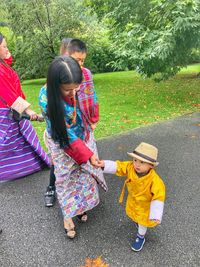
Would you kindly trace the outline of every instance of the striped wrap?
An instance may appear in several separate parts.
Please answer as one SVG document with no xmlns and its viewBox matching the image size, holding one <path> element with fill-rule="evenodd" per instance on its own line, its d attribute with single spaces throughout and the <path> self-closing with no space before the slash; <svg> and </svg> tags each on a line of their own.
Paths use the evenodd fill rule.
<svg viewBox="0 0 200 267">
<path fill-rule="evenodd" d="M 6 108 L 0 108 L 0 181 L 7 180 L 11 180 L 29 175 L 40 170 L 46 166 L 46 167 L 50 165 L 49 157 L 40 145 L 39 140 L 35 131 L 32 125 L 28 120 L 24 119 L 19 122 L 15 121 L 14 119 L 9 117 L 10 109 Z"/>
</svg>

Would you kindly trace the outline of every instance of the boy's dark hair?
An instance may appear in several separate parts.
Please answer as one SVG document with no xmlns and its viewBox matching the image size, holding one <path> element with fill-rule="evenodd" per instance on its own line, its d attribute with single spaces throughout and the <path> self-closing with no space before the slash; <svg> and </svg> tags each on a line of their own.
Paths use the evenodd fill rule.
<svg viewBox="0 0 200 267">
<path fill-rule="evenodd" d="M 70 55 L 74 53 L 75 52 L 87 53 L 87 48 L 85 43 L 79 39 L 73 39 L 68 43 L 67 50 L 69 54 Z"/>
</svg>

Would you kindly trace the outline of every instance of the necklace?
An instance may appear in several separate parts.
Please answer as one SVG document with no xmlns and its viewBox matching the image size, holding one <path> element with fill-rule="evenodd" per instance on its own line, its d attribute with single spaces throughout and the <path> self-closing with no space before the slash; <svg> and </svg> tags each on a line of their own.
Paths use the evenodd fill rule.
<svg viewBox="0 0 200 267">
<path fill-rule="evenodd" d="M 76 110 L 76 99 L 74 96 L 73 101 L 73 106 L 74 110 L 72 114 L 71 121 L 72 119 L 72 123 L 70 124 L 69 125 L 66 121 L 66 127 L 69 128 L 74 124 L 75 124 L 76 120 L 77 113 Z"/>
</svg>

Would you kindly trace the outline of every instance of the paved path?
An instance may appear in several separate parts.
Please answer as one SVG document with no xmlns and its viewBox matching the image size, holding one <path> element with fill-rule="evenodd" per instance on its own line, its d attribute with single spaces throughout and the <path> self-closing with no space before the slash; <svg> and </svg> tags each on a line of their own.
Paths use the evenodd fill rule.
<svg viewBox="0 0 200 267">
<path fill-rule="evenodd" d="M 162 226 L 149 230 L 146 236 L 146 243 L 142 251 L 138 253 L 131 251 L 130 246 L 131 241 L 137 232 L 131 221 L 125 216 L 124 205 L 118 206 L 118 199 L 124 179 L 109 175 L 105 176 L 110 190 L 107 194 L 101 191 L 101 204 L 89 213 L 89 221 L 84 225 L 76 221 L 78 235 L 75 240 L 68 240 L 64 233 L 60 211 L 57 204 L 54 208 L 45 208 L 43 202 L 43 193 L 48 181 L 48 171 L 42 171 L 26 178 L 7 183 L 0 183 L 0 223 L 3 229 L 0 239 L 0 267 L 22 267 L 27 266 L 50 267 L 78 267 L 84 264 L 85 258 L 94 258 L 101 255 L 104 261 L 111 267 L 121 267 L 182 266 L 200 266 L 199 246 L 200 248 L 200 229 L 199 225 L 200 215 L 200 126 L 200 113 L 195 113 L 172 120 L 137 129 L 124 134 L 102 140 L 98 142 L 99 151 L 102 158 L 109 159 L 128 159 L 125 151 L 130 151 L 143 140 L 159 147 L 159 158 L 160 164 L 157 169 L 158 173 L 163 177 L 167 187 L 167 197 Z"/>
</svg>

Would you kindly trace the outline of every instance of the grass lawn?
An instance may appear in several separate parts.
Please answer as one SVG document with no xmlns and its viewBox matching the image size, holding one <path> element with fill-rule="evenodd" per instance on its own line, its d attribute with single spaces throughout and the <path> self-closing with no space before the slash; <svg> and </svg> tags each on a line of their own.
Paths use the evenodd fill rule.
<svg viewBox="0 0 200 267">
<path fill-rule="evenodd" d="M 190 112 L 199 111 L 200 103 L 200 78 L 195 77 L 200 70 L 200 64 L 190 65 L 187 69 L 183 69 L 179 74 L 165 82 L 156 83 L 151 79 L 142 79 L 137 73 L 133 71 L 98 74 L 94 75 L 94 81 L 100 106 L 100 121 L 95 131 L 95 135 L 97 139 L 117 134 L 134 128 L 179 116 Z M 40 109 L 38 105 L 38 94 L 41 87 L 45 82 L 45 79 L 34 80 L 24 81 L 22 85 L 23 89 L 28 100 L 32 105 L 32 109 L 40 113 Z M 45 127 L 45 123 L 34 122 L 33 124 L 43 145 L 42 137 Z"/>
</svg>

